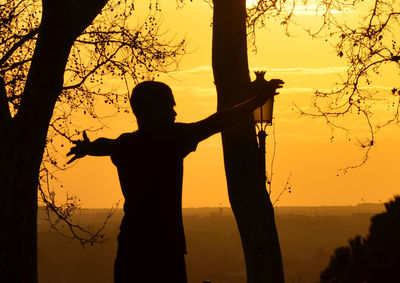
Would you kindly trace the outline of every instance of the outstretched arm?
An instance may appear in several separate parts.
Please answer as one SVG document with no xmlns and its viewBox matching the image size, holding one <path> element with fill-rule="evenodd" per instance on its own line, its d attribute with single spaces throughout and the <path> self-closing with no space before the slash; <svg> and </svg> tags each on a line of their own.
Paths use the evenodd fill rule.
<svg viewBox="0 0 400 283">
<path fill-rule="evenodd" d="M 266 102 L 271 96 L 275 95 L 278 88 L 281 88 L 284 82 L 281 80 L 273 79 L 254 89 L 249 88 L 249 90 L 256 94 L 251 98 L 230 108 L 219 111 L 205 119 L 193 124 L 198 141 L 203 140 L 214 134 L 230 128 L 238 124 L 251 114 L 254 110 L 266 103 Z"/>
<path fill-rule="evenodd" d="M 112 139 L 102 138 L 97 139 L 91 143 L 84 130 L 83 135 L 83 140 L 79 140 L 74 142 L 75 146 L 71 148 L 70 152 L 67 153 L 67 156 L 73 155 L 71 159 L 66 163 L 69 164 L 74 161 L 87 155 L 98 156 L 107 156 L 111 154 L 112 148 L 115 140 Z"/>
</svg>

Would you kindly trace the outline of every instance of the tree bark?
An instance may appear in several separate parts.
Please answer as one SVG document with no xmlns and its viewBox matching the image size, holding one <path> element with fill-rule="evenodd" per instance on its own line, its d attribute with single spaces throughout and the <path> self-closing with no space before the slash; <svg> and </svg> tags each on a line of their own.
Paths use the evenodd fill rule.
<svg viewBox="0 0 400 283">
<path fill-rule="evenodd" d="M 264 179 L 265 173 L 262 166 L 257 143 L 253 119 L 250 117 L 237 127 L 222 133 L 222 138 L 225 168 L 230 202 L 235 216 L 241 237 L 246 265 L 247 282 L 252 283 L 279 283 L 284 282 L 282 263 L 279 241 L 274 218 L 274 211 L 266 187 Z M 250 83 L 247 54 L 246 13 L 245 0 L 214 0 L 212 62 L 215 81 L 218 97 L 218 109 L 226 108 L 236 104 L 248 98 L 247 90 Z"/>
<path fill-rule="evenodd" d="M 3 120 L 3 122 L 6 122 L 11 119 L 10 109 L 9 108 L 7 99 L 5 83 L 3 77 L 0 76 L 0 124 Z"/>
<path fill-rule="evenodd" d="M 0 218 L 3 228 L 0 234 L 0 281 L 5 282 L 26 283 L 37 282 L 37 191 L 40 166 L 46 141 L 47 131 L 56 101 L 61 92 L 65 67 L 69 56 L 70 49 L 77 36 L 90 24 L 96 15 L 100 12 L 106 1 L 90 0 L 43 0 L 43 15 L 36 46 L 19 110 L 13 118 L 4 115 L 0 115 Z"/>
</svg>

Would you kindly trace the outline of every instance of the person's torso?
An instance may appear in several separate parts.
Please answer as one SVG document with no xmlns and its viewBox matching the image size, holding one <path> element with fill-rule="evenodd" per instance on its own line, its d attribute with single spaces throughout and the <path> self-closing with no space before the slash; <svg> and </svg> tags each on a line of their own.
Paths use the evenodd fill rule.
<svg viewBox="0 0 400 283">
<path fill-rule="evenodd" d="M 187 144 L 183 132 L 178 128 L 165 133 L 137 132 L 121 135 L 116 141 L 116 148 L 111 156 L 113 162 L 117 167 L 122 191 L 125 198 L 124 210 L 125 214 L 121 227 L 120 240 L 129 241 L 139 241 L 138 245 L 150 246 L 160 249 L 169 249 L 186 253 L 185 242 L 182 219 L 182 193 L 183 159 L 191 150 L 186 149 L 192 146 Z"/>
</svg>

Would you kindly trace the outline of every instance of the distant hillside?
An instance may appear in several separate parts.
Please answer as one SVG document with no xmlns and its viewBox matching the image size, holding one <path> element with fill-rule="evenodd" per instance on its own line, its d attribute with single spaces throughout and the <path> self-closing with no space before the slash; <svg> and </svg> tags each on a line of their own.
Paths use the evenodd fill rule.
<svg viewBox="0 0 400 283">
<path fill-rule="evenodd" d="M 312 216 L 319 216 L 330 215 L 337 216 L 342 215 L 365 214 L 375 214 L 384 211 L 384 204 L 370 203 L 365 203 L 352 206 L 293 206 L 295 207 L 287 206 L 281 206 L 275 207 L 275 212 L 277 215 L 282 214 L 298 214 Z"/>
<path fill-rule="evenodd" d="M 377 204 L 362 204 L 357 206 L 339 207 L 276 207 L 276 220 L 279 233 L 284 263 L 286 282 L 304 282 L 309 283 L 318 281 L 320 271 L 328 265 L 330 255 L 336 247 L 346 244 L 348 239 L 357 234 L 364 235 L 368 232 L 369 218 L 374 214 L 383 211 L 383 205 Z M 199 283 L 206 279 L 212 280 L 213 283 L 245 283 L 245 271 L 239 236 L 233 216 L 230 208 L 220 207 L 209 207 L 205 208 L 184 208 L 184 220 L 188 249 L 187 262 L 189 282 Z M 117 210 L 109 222 L 105 231 L 107 236 L 110 240 L 101 245 L 88 246 L 83 250 L 78 242 L 64 239 L 50 229 L 49 225 L 44 219 L 44 209 L 39 209 L 38 231 L 39 241 L 39 278 L 41 283 L 62 282 L 87 283 L 96 282 L 103 283 L 112 282 L 113 263 L 116 250 L 116 238 L 123 213 L 121 209 Z M 108 209 L 82 209 L 76 217 L 82 225 L 100 225 L 108 213 Z"/>
<path fill-rule="evenodd" d="M 365 203 L 352 206 L 275 206 L 275 214 L 296 214 L 312 216 L 315 215 L 349 215 L 361 213 L 374 214 L 384 211 L 384 205 L 376 203 Z M 216 213 L 232 214 L 230 207 L 201 207 L 197 208 L 183 208 L 183 215 L 192 215 L 205 216 Z M 78 215 L 87 219 L 94 216 L 105 215 L 109 212 L 109 209 L 85 209 L 87 208 L 79 210 Z M 38 217 L 41 221 L 45 216 L 44 208 L 39 206 Z M 122 217 L 123 212 L 121 207 L 116 210 L 115 216 Z"/>
</svg>

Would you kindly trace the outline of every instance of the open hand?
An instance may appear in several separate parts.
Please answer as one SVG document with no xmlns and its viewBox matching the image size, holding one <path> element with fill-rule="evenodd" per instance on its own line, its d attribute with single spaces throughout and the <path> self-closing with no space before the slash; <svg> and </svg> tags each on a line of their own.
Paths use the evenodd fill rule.
<svg viewBox="0 0 400 283">
<path fill-rule="evenodd" d="M 83 140 L 79 140 L 75 141 L 72 142 L 76 145 L 75 146 L 71 148 L 69 152 L 68 151 L 67 156 L 73 155 L 71 159 L 66 163 L 69 164 L 76 160 L 77 159 L 81 158 L 88 154 L 90 143 L 90 141 L 85 131 L 83 131 Z"/>
<path fill-rule="evenodd" d="M 267 86 L 271 92 L 272 90 L 273 92 L 274 95 L 279 94 L 276 90 L 283 87 L 284 81 L 280 79 L 272 79 L 269 81 L 267 81 Z"/>
<path fill-rule="evenodd" d="M 272 79 L 268 81 L 264 80 L 264 78 L 260 79 L 259 78 L 252 83 L 255 93 L 255 95 L 261 106 L 262 105 L 267 101 L 267 100 L 273 96 L 279 94 L 276 89 L 282 88 L 284 83 L 284 81 L 279 79 Z"/>
</svg>

